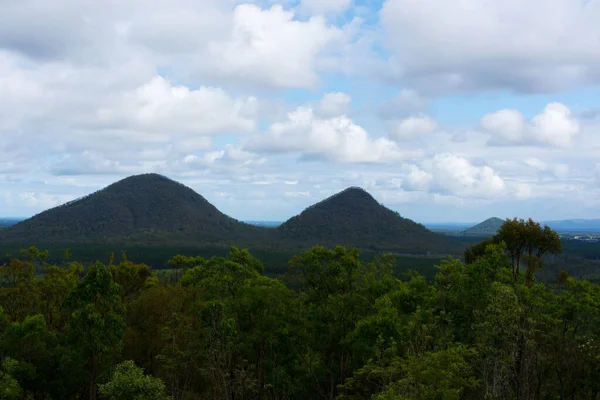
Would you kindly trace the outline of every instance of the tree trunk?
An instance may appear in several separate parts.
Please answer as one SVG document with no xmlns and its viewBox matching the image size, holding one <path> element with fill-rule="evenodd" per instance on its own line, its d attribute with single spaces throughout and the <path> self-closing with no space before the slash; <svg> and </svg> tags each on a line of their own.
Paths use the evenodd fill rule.
<svg viewBox="0 0 600 400">
<path fill-rule="evenodd" d="M 89 383 L 89 399 L 92 400 L 96 400 L 96 374 L 95 361 L 94 354 L 92 353 L 89 358 L 89 368 L 90 372 Z"/>
</svg>

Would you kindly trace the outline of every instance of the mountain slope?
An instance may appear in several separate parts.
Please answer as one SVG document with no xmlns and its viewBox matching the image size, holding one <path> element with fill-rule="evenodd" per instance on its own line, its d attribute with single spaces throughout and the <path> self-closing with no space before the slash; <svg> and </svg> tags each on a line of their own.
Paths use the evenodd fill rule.
<svg viewBox="0 0 600 400">
<path fill-rule="evenodd" d="M 463 245 L 454 239 L 431 232 L 423 226 L 401 216 L 380 204 L 368 193 L 360 188 L 353 187 L 345 190 L 308 208 L 276 228 L 278 243 L 299 243 L 306 247 L 314 245 L 332 246 L 341 245 L 356 247 L 369 250 L 380 250 L 419 254 L 456 254 L 462 251 Z"/>
<path fill-rule="evenodd" d="M 197 243 L 201 242 L 222 243 L 244 242 L 250 238 L 254 239 L 264 234 L 264 229 L 240 222 L 223 214 L 203 197 L 184 185 L 157 174 L 144 174 L 130 177 L 117 182 L 97 192 L 82 198 L 43 212 L 4 230 L 1 234 L 2 241 L 45 242 L 93 242 L 97 243 L 123 241 L 130 243 Z"/>
<path fill-rule="evenodd" d="M 463 231 L 464 235 L 470 235 L 474 236 L 478 235 L 485 236 L 490 236 L 495 235 L 500 228 L 504 223 L 505 221 L 499 218 L 493 217 L 482 222 Z"/>
</svg>

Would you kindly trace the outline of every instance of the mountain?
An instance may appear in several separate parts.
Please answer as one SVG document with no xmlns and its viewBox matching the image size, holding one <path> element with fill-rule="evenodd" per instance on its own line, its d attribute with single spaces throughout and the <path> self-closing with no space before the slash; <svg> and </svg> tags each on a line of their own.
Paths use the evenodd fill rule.
<svg viewBox="0 0 600 400">
<path fill-rule="evenodd" d="M 145 174 L 128 177 L 90 195 L 43 212 L 35 216 L 3 230 L 0 234 L 0 240 L 7 242 L 35 243 L 106 242 L 121 242 L 146 244 L 155 243 L 222 243 L 226 244 L 243 243 L 261 238 L 265 229 L 240 222 L 222 213 L 204 198 L 186 186 L 158 174 Z"/>
<path fill-rule="evenodd" d="M 331 246 L 342 245 L 356 247 L 369 250 L 379 250 L 418 254 L 456 254 L 462 251 L 463 245 L 454 239 L 427 230 L 424 226 L 402 217 L 397 213 L 378 203 L 371 195 L 361 188 L 352 187 L 309 207 L 300 214 L 293 217 L 275 229 L 278 240 L 281 244 L 292 243 L 301 243 L 305 247 L 316 245 Z"/>
<path fill-rule="evenodd" d="M 499 218 L 493 217 L 482 222 L 463 231 L 464 235 L 479 236 L 491 236 L 496 234 L 496 233 L 504 223 L 505 221 Z"/>
</svg>

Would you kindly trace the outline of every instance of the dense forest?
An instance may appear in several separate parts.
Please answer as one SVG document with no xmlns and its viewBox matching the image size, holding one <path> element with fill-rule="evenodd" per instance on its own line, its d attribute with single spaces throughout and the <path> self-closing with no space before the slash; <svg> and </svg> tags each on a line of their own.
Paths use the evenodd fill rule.
<svg viewBox="0 0 600 400">
<path fill-rule="evenodd" d="M 178 255 L 171 258 L 172 276 L 157 276 L 148 266 L 130 261 L 125 253 L 118 258 L 83 266 L 66 252 L 64 265 L 49 265 L 47 253 L 32 246 L 0 267 L 0 399 L 341 399 L 598 399 L 600 388 L 600 286 L 568 276 L 568 265 L 549 283 L 537 281 L 545 255 L 562 251 L 557 234 L 530 221 L 508 220 L 495 238 L 467 249 L 464 262 L 450 257 L 439 264 L 433 280 L 412 271 L 401 276 L 393 274 L 394 256 L 384 255 L 362 262 L 357 249 L 316 247 L 291 258 L 282 277 L 265 277 L 263 264 L 248 251 L 232 247 L 227 255 L 208 258 Z"/>
<path fill-rule="evenodd" d="M 277 252 L 301 252 L 317 245 L 333 247 L 339 244 L 371 252 L 390 252 L 428 256 L 453 254 L 458 256 L 464 249 L 463 243 L 451 237 L 435 233 L 387 208 L 362 189 L 353 186 L 310 207 L 277 227 L 270 228 L 243 223 L 223 213 L 202 196 L 184 185 L 158 174 L 143 174 L 127 177 L 87 196 L 48 210 L 0 231 L 0 244 L 36 245 L 39 249 L 47 245 L 80 245 L 95 246 L 104 244 L 172 247 L 204 245 L 213 247 L 234 245 L 238 247 Z"/>
</svg>

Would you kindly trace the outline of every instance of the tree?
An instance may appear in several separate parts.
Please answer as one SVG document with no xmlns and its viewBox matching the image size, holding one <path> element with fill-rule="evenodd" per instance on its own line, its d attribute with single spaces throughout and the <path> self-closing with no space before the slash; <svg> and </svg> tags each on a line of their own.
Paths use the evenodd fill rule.
<svg viewBox="0 0 600 400">
<path fill-rule="evenodd" d="M 53 379 L 53 372 L 54 353 L 57 343 L 57 338 L 53 333 L 48 331 L 44 317 L 40 314 L 27 316 L 22 322 L 12 323 L 6 330 L 2 338 L 2 353 L 14 360 L 14 370 L 19 372 L 11 373 L 19 382 L 20 386 L 24 389 L 39 396 L 47 392 L 46 388 Z"/>
<path fill-rule="evenodd" d="M 113 374 L 109 382 L 105 384 L 99 385 L 99 394 L 101 399 L 112 400 L 168 400 L 172 397 L 167 396 L 164 383 L 160 379 L 151 376 L 145 375 L 143 369 L 139 368 L 133 361 L 129 360 L 117 365 Z"/>
<path fill-rule="evenodd" d="M 144 286 L 148 278 L 152 276 L 150 267 L 144 264 L 136 264 L 124 258 L 118 265 L 110 265 L 108 268 L 114 282 L 121 286 L 123 299 L 129 297 L 139 292 Z"/>
<path fill-rule="evenodd" d="M 496 235 L 468 248 L 465 252 L 465 262 L 469 264 L 473 262 L 484 254 L 486 247 L 490 244 L 504 243 L 508 254 L 512 263 L 514 280 L 517 281 L 520 275 L 520 267 L 522 261 L 526 261 L 527 265 L 525 280 L 526 284 L 530 285 L 533 280 L 535 272 L 541 267 L 543 256 L 547 254 L 558 254 L 562 252 L 562 245 L 559 235 L 547 226 L 542 227 L 530 218 L 528 220 L 513 218 L 515 219 L 507 219 L 498 231 Z"/>
<path fill-rule="evenodd" d="M 89 400 L 96 400 L 96 379 L 100 365 L 100 361 L 104 361 L 105 357 L 109 358 L 118 354 L 120 350 L 123 331 L 123 306 L 121 302 L 121 288 L 114 282 L 107 268 L 98 262 L 89 269 L 82 282 L 77 285 L 67 300 L 71 310 L 69 321 L 69 342 L 79 350 L 82 356 L 86 358 L 89 372 Z"/>
</svg>

